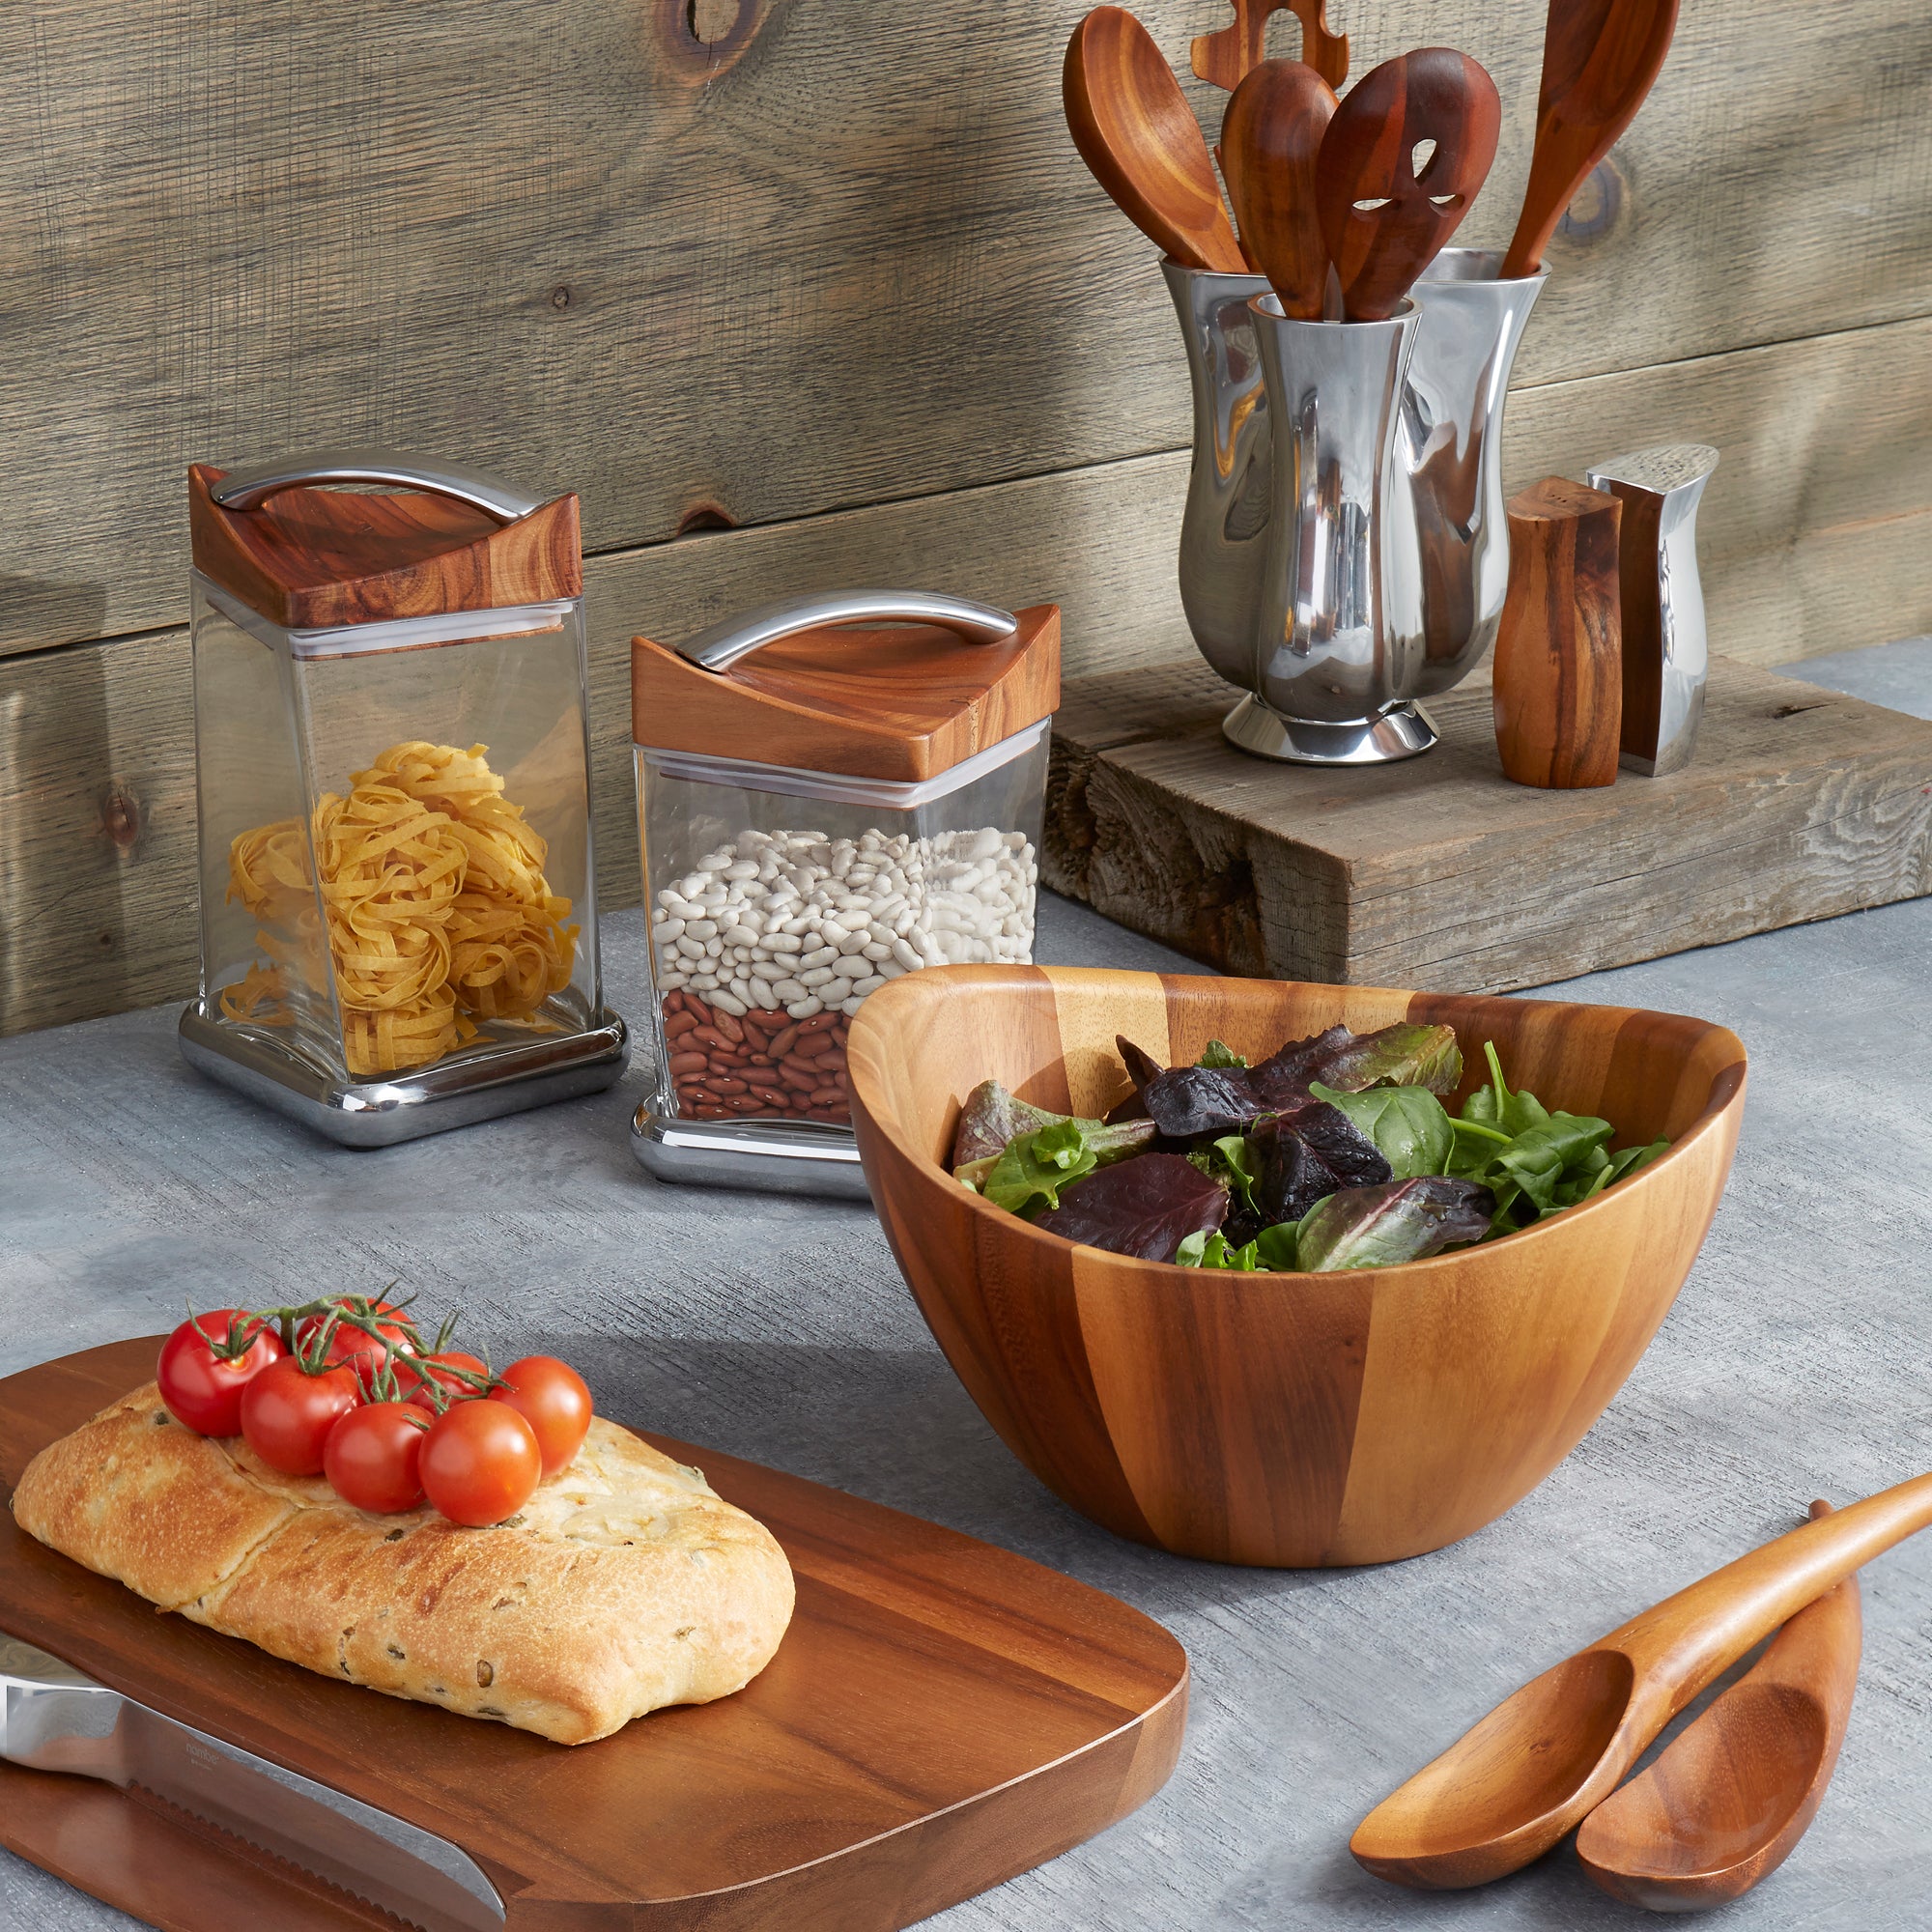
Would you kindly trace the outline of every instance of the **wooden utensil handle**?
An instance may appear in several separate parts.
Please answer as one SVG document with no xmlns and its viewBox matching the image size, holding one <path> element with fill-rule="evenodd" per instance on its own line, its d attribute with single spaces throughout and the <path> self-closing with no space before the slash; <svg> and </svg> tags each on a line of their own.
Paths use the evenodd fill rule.
<svg viewBox="0 0 1932 1932">
<path fill-rule="evenodd" d="M 1301 63 L 1313 69 L 1331 88 L 1340 90 L 1349 71 L 1349 38 L 1331 33 L 1325 15 L 1325 0 L 1233 0 L 1236 20 L 1229 26 L 1190 42 L 1190 63 L 1195 76 L 1230 92 L 1265 57 L 1265 26 L 1271 14 L 1286 8 L 1293 12 L 1302 27 Z"/>
<path fill-rule="evenodd" d="M 1680 1710 L 1763 1636 L 1888 1548 L 1932 1523 L 1932 1475 L 1928 1473 L 1812 1521 L 1746 1555 L 1634 1618 L 1592 1648 L 1621 1651 L 1631 1659 L 1645 1696 L 1663 1696 L 1670 1714 Z"/>
</svg>

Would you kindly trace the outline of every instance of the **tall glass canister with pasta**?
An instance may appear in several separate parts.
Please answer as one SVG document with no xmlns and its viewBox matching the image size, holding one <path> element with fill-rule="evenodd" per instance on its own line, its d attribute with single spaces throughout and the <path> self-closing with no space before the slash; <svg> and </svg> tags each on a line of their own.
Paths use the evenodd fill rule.
<svg viewBox="0 0 1932 1932">
<path fill-rule="evenodd" d="M 394 452 L 330 450 L 228 471 L 198 464 L 189 469 L 201 924 L 201 986 L 179 1027 L 184 1055 L 202 1071 L 349 1146 L 378 1147 L 611 1085 L 628 1059 L 626 1026 L 602 1002 L 587 772 L 586 672 L 577 497 L 543 501 L 491 476 Z"/>
<path fill-rule="evenodd" d="M 849 1120 L 844 1037 L 860 1003 L 895 976 L 934 966 L 1031 962 L 1050 722 L 1059 695 L 1059 611 L 1051 605 L 1016 611 L 917 590 L 812 594 L 742 614 L 673 646 L 633 639 L 633 719 L 660 1080 L 634 1121 L 634 1150 L 650 1172 L 672 1180 L 863 1197 L 866 1188 Z"/>
</svg>

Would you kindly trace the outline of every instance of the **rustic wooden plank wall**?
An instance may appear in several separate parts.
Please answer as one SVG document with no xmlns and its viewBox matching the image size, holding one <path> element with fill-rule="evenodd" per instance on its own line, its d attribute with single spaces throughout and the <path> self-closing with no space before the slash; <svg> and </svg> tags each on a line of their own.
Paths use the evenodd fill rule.
<svg viewBox="0 0 1932 1932">
<path fill-rule="evenodd" d="M 1152 255 L 1084 173 L 1058 118 L 1058 57 L 1083 0 L 954 0 L 946 8 L 797 0 L 21 0 L 0 12 L 0 471 L 10 478 L 0 528 L 0 1031 L 49 1023 L 185 993 L 193 968 L 192 766 L 185 616 L 185 465 L 356 440 L 443 452 L 583 499 L 595 644 L 599 832 L 613 903 L 637 896 L 621 656 L 634 629 L 668 636 L 788 588 L 896 578 L 1007 600 L 1063 602 L 1070 670 L 1186 654 L 1171 568 L 1187 435 L 1185 383 Z M 1766 664 L 1932 629 L 1932 16 L 1919 1 L 1688 0 L 1674 52 L 1646 112 L 1574 211 L 1520 361 L 1508 443 L 1516 481 L 1662 438 L 1699 438 L 1724 453 L 1702 521 L 1715 642 Z M 1362 69 L 1411 43 L 1457 40 L 1492 70 L 1508 107 L 1500 160 L 1463 240 L 1504 241 L 1527 163 L 1545 0 L 1330 0 Z M 1226 17 L 1225 0 L 1145 0 L 1141 13 L 1173 56 Z M 1189 82 L 1211 128 L 1222 97 Z"/>
</svg>

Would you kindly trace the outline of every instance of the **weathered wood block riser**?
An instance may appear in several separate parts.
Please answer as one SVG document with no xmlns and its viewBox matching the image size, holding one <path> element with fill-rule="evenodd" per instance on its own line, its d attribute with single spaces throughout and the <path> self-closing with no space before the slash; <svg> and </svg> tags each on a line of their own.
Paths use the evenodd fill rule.
<svg viewBox="0 0 1932 1932">
<path fill-rule="evenodd" d="M 1429 703 L 1443 739 L 1435 753 L 1400 765 L 1347 771 L 1271 765 L 1233 750 L 1218 731 L 1234 694 L 1197 664 L 1068 684 L 1056 724 L 1043 865 L 1045 882 L 1118 921 L 1235 974 L 1475 992 L 1517 988 L 1932 892 L 1932 724 L 1721 659 L 1715 661 L 1697 754 L 1688 771 L 1658 781 L 1626 774 L 1607 789 L 1549 792 L 1511 784 L 1499 771 L 1487 681 Z"/>
</svg>

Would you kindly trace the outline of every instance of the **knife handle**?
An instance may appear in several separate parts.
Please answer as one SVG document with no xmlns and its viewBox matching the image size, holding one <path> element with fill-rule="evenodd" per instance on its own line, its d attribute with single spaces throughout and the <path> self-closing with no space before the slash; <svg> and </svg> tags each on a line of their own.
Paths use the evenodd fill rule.
<svg viewBox="0 0 1932 1932">
<path fill-rule="evenodd" d="M 67 1663 L 20 1640 L 0 1635 L 0 1758 L 30 1768 L 92 1776 L 123 1786 L 130 1781 L 119 1732 L 124 1698 Z"/>
</svg>

